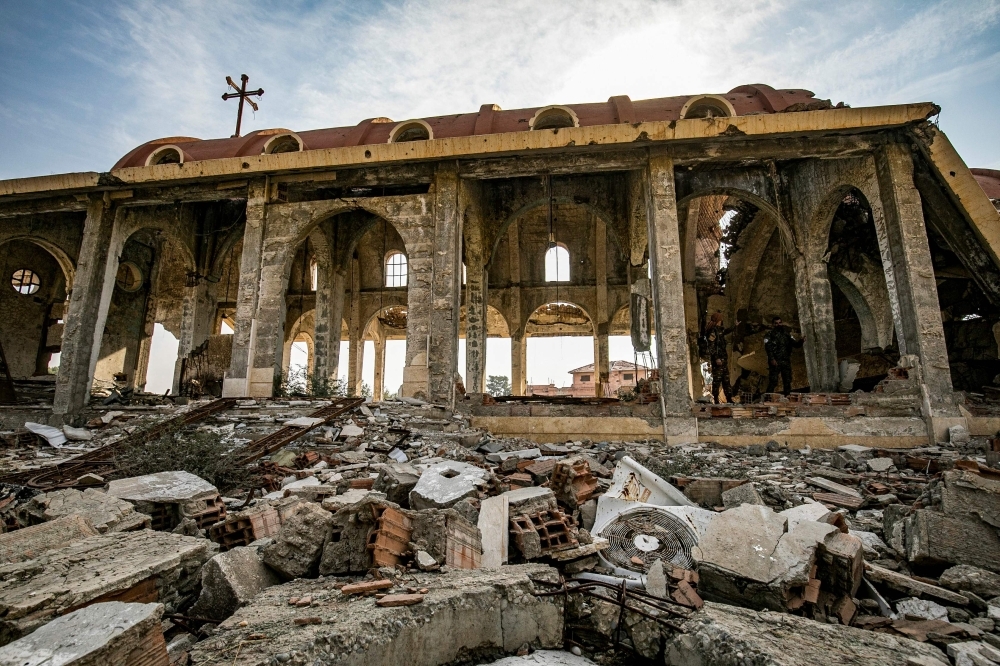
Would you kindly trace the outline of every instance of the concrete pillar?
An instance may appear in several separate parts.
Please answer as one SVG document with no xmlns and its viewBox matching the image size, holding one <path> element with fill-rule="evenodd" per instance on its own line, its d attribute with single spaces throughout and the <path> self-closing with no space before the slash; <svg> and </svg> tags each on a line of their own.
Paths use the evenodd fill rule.
<svg viewBox="0 0 1000 666">
<path fill-rule="evenodd" d="M 229 371 L 224 379 L 223 396 L 234 397 L 249 395 L 250 366 L 255 344 L 262 258 L 265 229 L 267 179 L 255 179 L 249 183 L 245 227 L 240 265 L 240 273 L 233 327 L 232 353 Z"/>
<path fill-rule="evenodd" d="M 142 332 L 139 343 L 134 372 L 131 385 L 142 392 L 146 385 L 152 338 L 154 333 L 157 308 L 156 300 L 159 290 L 161 244 L 157 243 L 154 253 L 154 258 L 148 279 L 147 290 Z M 178 367 L 181 358 L 178 354 Z M 177 394 L 176 387 L 173 392 Z M 175 370 L 175 376 L 179 373 Z"/>
<path fill-rule="evenodd" d="M 319 383 L 324 384 L 329 381 L 329 362 L 331 350 L 330 342 L 332 325 L 331 312 L 332 300 L 334 296 L 331 292 L 332 272 L 328 264 L 318 264 L 315 300 L 313 341 L 314 350 L 312 375 L 309 379 L 311 384 Z M 322 386 L 313 386 L 314 393 Z"/>
<path fill-rule="evenodd" d="M 600 216 L 592 215 L 593 225 L 595 232 L 595 255 L 594 259 L 596 283 L 595 292 L 594 331 L 595 393 L 597 397 L 603 397 L 609 380 L 610 373 L 608 335 L 610 314 L 608 310 L 607 267 L 607 232 L 605 220 Z"/>
<path fill-rule="evenodd" d="M 354 396 L 361 396 L 361 365 L 363 358 L 363 345 L 360 316 L 360 277 L 358 259 L 351 259 L 352 276 L 351 285 L 351 306 L 349 326 L 349 345 L 348 394 Z"/>
<path fill-rule="evenodd" d="M 914 184 L 912 159 L 907 145 L 898 143 L 891 143 L 877 150 L 875 162 L 881 202 L 882 216 L 876 215 L 876 228 L 883 251 L 883 260 L 890 259 L 895 284 L 889 285 L 890 294 L 895 293 L 894 314 L 897 321 L 897 336 L 901 353 L 918 356 L 926 416 L 930 419 L 934 437 L 939 441 L 945 439 L 948 420 L 960 416 L 953 398 L 950 370 L 936 286 L 936 280 L 923 215 L 921 198 Z"/>
<path fill-rule="evenodd" d="M 428 398 L 433 402 L 454 406 L 455 382 L 458 354 L 458 336 L 461 282 L 461 259 L 460 246 L 462 235 L 462 221 L 459 212 L 459 183 L 457 163 L 446 163 L 438 166 L 434 183 L 434 222 L 431 316 L 429 323 L 428 366 Z"/>
<path fill-rule="evenodd" d="M 88 403 L 108 310 L 115 285 L 120 244 L 113 245 L 117 208 L 111 205 L 110 199 L 93 195 L 88 204 L 76 274 L 65 319 L 60 363 L 53 403 L 53 413 L 60 416 L 75 415 Z"/>
<path fill-rule="evenodd" d="M 691 386 L 692 398 L 696 400 L 704 396 L 705 382 L 701 370 L 701 359 L 698 352 L 697 339 L 700 333 L 699 309 L 697 289 L 693 281 L 684 281 L 684 298 L 685 316 L 690 360 L 689 365 L 689 379 Z M 735 355 L 731 355 L 731 361 L 735 364 Z M 730 326 L 735 325 L 733 321 Z"/>
<path fill-rule="evenodd" d="M 686 328 L 680 247 L 673 164 L 671 157 L 655 151 L 650 154 L 646 175 L 645 197 L 647 206 L 647 223 L 652 275 L 653 307 L 655 323 L 657 358 L 661 380 L 661 400 L 664 417 L 691 417 L 690 362 Z"/>
<path fill-rule="evenodd" d="M 385 352 L 386 342 L 383 331 L 380 325 L 377 325 L 374 337 L 374 373 L 372 393 L 373 401 L 378 402 L 382 400 L 384 389 L 384 380 Z"/>
<path fill-rule="evenodd" d="M 460 184 L 460 205 L 463 218 L 466 266 L 466 357 L 465 380 L 467 393 L 480 393 L 485 391 L 486 340 L 487 336 L 488 283 L 485 230 L 478 204 L 478 190 L 474 184 L 463 180 Z"/>
<path fill-rule="evenodd" d="M 339 376 L 339 370 L 345 300 L 346 277 L 343 272 L 336 270 L 331 273 L 330 282 L 330 290 L 329 327 L 327 373 L 331 387 L 335 386 Z"/>
<path fill-rule="evenodd" d="M 839 369 L 837 356 L 835 326 L 831 289 L 826 264 L 821 261 L 810 260 L 800 255 L 794 258 L 796 295 L 801 331 L 804 342 L 803 348 L 808 379 L 812 392 L 834 392 L 839 390 Z"/>
<path fill-rule="evenodd" d="M 598 397 L 605 397 L 606 388 L 608 384 L 610 374 L 609 345 L 608 324 L 604 323 L 599 327 L 594 339 L 595 377 L 595 395 Z"/>
<path fill-rule="evenodd" d="M 511 339 L 511 353 L 512 377 L 511 384 L 512 394 L 521 396 L 526 395 L 527 389 L 526 378 L 526 336 L 522 333 L 518 332 L 513 335 Z"/>
</svg>

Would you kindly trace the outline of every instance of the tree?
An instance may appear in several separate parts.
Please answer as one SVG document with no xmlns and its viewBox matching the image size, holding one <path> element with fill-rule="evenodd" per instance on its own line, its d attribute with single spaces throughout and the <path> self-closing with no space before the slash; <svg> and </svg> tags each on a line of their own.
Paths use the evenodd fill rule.
<svg viewBox="0 0 1000 666">
<path fill-rule="evenodd" d="M 498 396 L 511 395 L 511 386 L 508 376 L 490 375 L 487 380 L 486 389 L 487 393 L 495 397 Z"/>
</svg>

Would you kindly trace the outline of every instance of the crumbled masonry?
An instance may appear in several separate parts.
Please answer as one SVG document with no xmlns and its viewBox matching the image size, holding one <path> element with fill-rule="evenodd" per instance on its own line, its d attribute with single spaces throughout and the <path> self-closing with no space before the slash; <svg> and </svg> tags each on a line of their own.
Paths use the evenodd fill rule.
<svg viewBox="0 0 1000 666">
<path fill-rule="evenodd" d="M 929 102 L 853 109 L 799 90 L 752 84 L 727 93 L 508 110 L 486 103 L 477 112 L 298 132 L 276 128 L 213 141 L 176 136 L 139 145 L 109 171 L 0 181 L 0 401 L 0 666 L 289 666 L 662 663 L 666 666 L 886 664 L 904 666 L 1000 664 L 1000 172 L 969 169 L 933 121 L 940 109 Z M 573 363 L 572 386 L 534 385 L 528 339 L 591 337 L 594 358 Z M 153 329 L 167 331 L 179 341 L 174 373 L 153 378 Z M 510 340 L 510 376 L 486 376 L 488 346 Z M 637 353 L 629 361 L 611 359 L 626 335 Z M 401 385 L 386 361 L 403 345 Z"/>
</svg>

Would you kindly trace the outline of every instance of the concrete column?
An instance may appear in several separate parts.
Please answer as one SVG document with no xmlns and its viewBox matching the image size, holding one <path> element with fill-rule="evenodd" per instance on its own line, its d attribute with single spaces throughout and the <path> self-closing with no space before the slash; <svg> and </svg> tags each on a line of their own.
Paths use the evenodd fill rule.
<svg viewBox="0 0 1000 666">
<path fill-rule="evenodd" d="M 154 333 L 157 307 L 156 300 L 159 288 L 161 244 L 157 243 L 154 253 L 154 258 L 148 279 L 147 294 L 142 331 L 137 354 L 134 372 L 131 385 L 141 391 L 144 390 L 146 384 L 152 337 Z M 178 353 L 178 369 L 182 357 Z M 178 373 L 175 369 L 175 384 Z M 177 394 L 176 387 L 172 393 Z"/>
<path fill-rule="evenodd" d="M 801 331 L 804 341 L 803 350 L 811 392 L 834 392 L 839 390 L 839 369 L 837 357 L 835 327 L 831 289 L 826 264 L 820 261 L 812 261 L 800 255 L 794 258 L 796 295 Z"/>
<path fill-rule="evenodd" d="M 697 338 L 700 332 L 699 310 L 697 288 L 693 281 L 684 281 L 684 292 L 685 316 L 688 338 L 690 378 L 692 397 L 696 400 L 703 396 L 705 385 L 704 378 L 701 372 L 701 359 L 698 353 Z M 735 364 L 735 354 L 730 359 Z"/>
<path fill-rule="evenodd" d="M 120 244 L 111 245 L 114 235 L 117 209 L 111 205 L 110 198 L 95 196 L 91 197 L 87 210 L 76 274 L 65 319 L 59 371 L 57 377 L 52 413 L 61 416 L 76 415 L 88 403 L 108 311 L 115 284 Z"/>
<path fill-rule="evenodd" d="M 331 292 L 331 270 L 328 265 L 320 264 L 317 270 L 317 286 L 315 294 L 315 302 L 313 344 L 314 348 L 312 377 L 309 378 L 312 383 L 316 381 L 323 382 L 329 380 L 330 341 L 332 324 L 331 315 L 331 301 L 334 296 Z"/>
<path fill-rule="evenodd" d="M 893 269 L 894 285 L 889 285 L 890 293 L 895 291 L 897 327 L 896 331 L 901 353 L 919 357 L 926 416 L 932 420 L 933 435 L 940 441 L 944 438 L 948 422 L 935 417 L 959 417 L 959 412 L 954 404 L 950 371 L 933 266 L 923 215 L 921 198 L 914 184 L 912 158 L 906 144 L 890 143 L 876 152 L 876 170 L 882 207 L 882 220 L 875 220 L 884 259 L 887 253 Z"/>
<path fill-rule="evenodd" d="M 609 380 L 610 371 L 608 339 L 609 320 L 607 282 L 607 232 L 605 220 L 599 216 L 593 215 L 593 227 L 595 231 L 595 254 L 594 261 L 596 278 L 594 324 L 595 393 L 597 397 L 604 397 L 605 387 Z"/>
<path fill-rule="evenodd" d="M 511 356 L 512 360 L 511 383 L 511 389 L 512 395 L 526 395 L 526 343 L 522 325 L 520 271 L 519 223 L 516 219 L 508 226 L 508 256 L 511 285 L 509 291 L 509 312 L 511 313 L 508 325 L 511 336 Z"/>
<path fill-rule="evenodd" d="M 647 223 L 652 275 L 653 307 L 655 323 L 657 358 L 661 380 L 661 398 L 664 417 L 691 417 L 690 362 L 686 331 L 683 284 L 673 162 L 669 156 L 656 152 L 651 152 L 646 173 L 645 197 L 647 206 Z"/>
<path fill-rule="evenodd" d="M 350 337 L 349 344 L 348 394 L 354 396 L 361 396 L 361 365 L 363 358 L 363 346 L 360 315 L 360 278 L 358 260 L 352 258 L 351 263 L 352 276 L 351 285 L 351 306 L 349 326 Z"/>
<path fill-rule="evenodd" d="M 511 384 L 512 394 L 521 396 L 526 395 L 527 388 L 526 379 L 526 336 L 522 333 L 515 333 L 511 339 L 511 353 L 512 377 Z"/>
<path fill-rule="evenodd" d="M 385 354 L 386 340 L 379 324 L 374 337 L 374 373 L 372 393 L 373 401 L 378 402 L 382 401 L 384 390 L 384 378 Z"/>
<path fill-rule="evenodd" d="M 609 345 L 608 324 L 606 323 L 600 326 L 594 340 L 595 376 L 595 395 L 598 397 L 604 397 L 610 374 Z"/>
<path fill-rule="evenodd" d="M 470 393 L 480 393 L 485 391 L 485 379 L 488 291 L 488 274 L 486 268 L 486 240 L 484 236 L 484 224 L 478 207 L 478 190 L 473 183 L 462 181 L 460 185 L 460 205 L 463 218 L 466 266 L 466 370 L 465 374 L 466 390 Z"/>
<path fill-rule="evenodd" d="M 434 223 L 431 316 L 429 324 L 428 365 L 428 398 L 433 402 L 454 406 L 454 392 L 458 353 L 458 336 L 461 282 L 461 259 L 460 246 L 462 235 L 462 222 L 458 206 L 459 186 L 457 163 L 446 163 L 439 166 L 435 175 L 434 188 Z"/>
<path fill-rule="evenodd" d="M 245 227 L 240 266 L 240 274 L 233 328 L 232 354 L 230 368 L 224 380 L 223 395 L 236 397 L 249 395 L 250 364 L 254 349 L 256 336 L 258 300 L 265 229 L 267 179 L 255 179 L 249 183 Z"/>
<path fill-rule="evenodd" d="M 339 370 L 345 300 L 346 275 L 342 272 L 336 270 L 331 273 L 330 283 L 329 334 L 328 343 L 329 347 L 327 367 L 327 373 L 332 387 L 336 383 L 339 376 Z"/>
</svg>

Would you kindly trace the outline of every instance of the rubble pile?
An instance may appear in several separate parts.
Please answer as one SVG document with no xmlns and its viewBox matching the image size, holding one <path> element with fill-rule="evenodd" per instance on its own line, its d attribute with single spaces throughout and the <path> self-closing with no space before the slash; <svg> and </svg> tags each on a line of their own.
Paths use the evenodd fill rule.
<svg viewBox="0 0 1000 666">
<path fill-rule="evenodd" d="M 565 645 L 604 661 L 621 650 L 672 663 L 1000 663 L 1000 474 L 981 455 L 993 446 L 955 429 L 949 443 L 909 451 L 845 445 L 835 450 L 795 450 L 776 441 L 737 449 L 708 444 L 670 446 L 657 442 L 569 442 L 551 445 L 496 437 L 471 427 L 467 415 L 413 400 L 364 405 L 324 418 L 329 401 L 237 401 L 170 436 L 208 432 L 235 453 L 263 450 L 282 432 L 277 450 L 242 458 L 256 480 L 247 487 L 223 487 L 180 468 L 115 479 L 85 474 L 60 489 L 34 488 L 8 480 L 0 491 L 0 644 L 21 651 L 57 621 L 74 627 L 112 616 L 122 607 L 163 608 L 162 635 L 170 663 L 378 663 L 478 661 Z M 96 450 L 123 437 L 114 417 L 95 425 L 88 447 Z M 135 643 L 152 664 L 161 659 L 159 643 L 137 629 Z M 95 654 L 117 649 L 110 638 L 99 639 Z M 82 609 L 110 607 L 79 618 Z"/>
</svg>

